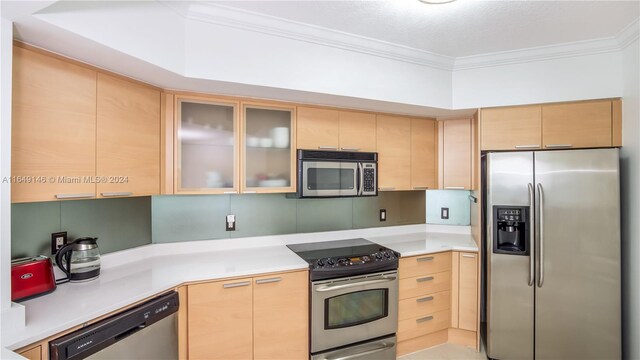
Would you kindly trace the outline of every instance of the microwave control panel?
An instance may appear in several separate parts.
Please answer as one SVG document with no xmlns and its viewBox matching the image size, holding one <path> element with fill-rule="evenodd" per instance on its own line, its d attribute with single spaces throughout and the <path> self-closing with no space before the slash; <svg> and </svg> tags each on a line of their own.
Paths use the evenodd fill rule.
<svg viewBox="0 0 640 360">
<path fill-rule="evenodd" d="M 363 189 L 361 190 L 363 195 L 373 195 L 377 194 L 377 178 L 376 169 L 377 167 L 375 163 L 362 163 L 362 185 Z"/>
</svg>

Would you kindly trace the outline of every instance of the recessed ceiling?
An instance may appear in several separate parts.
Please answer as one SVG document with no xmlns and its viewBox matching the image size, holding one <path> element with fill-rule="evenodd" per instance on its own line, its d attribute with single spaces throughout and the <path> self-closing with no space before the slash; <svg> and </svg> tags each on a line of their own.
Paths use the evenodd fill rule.
<svg viewBox="0 0 640 360">
<path fill-rule="evenodd" d="M 414 0 L 365 1 L 308 1 L 217 1 L 209 2 L 216 4 L 370 38 L 451 57 L 458 57 L 603 38 L 613 37 L 640 16 L 640 2 L 636 1 L 482 1 L 460 0 L 445 4 L 431 5 Z"/>
</svg>

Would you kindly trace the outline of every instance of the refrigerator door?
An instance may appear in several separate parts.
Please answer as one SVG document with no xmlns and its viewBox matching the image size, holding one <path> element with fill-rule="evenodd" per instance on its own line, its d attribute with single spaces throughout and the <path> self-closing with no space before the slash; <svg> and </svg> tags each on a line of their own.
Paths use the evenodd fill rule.
<svg viewBox="0 0 640 360">
<path fill-rule="evenodd" d="M 498 230 L 493 228 L 493 206 L 530 206 L 530 211 L 534 210 L 528 185 L 533 184 L 533 152 L 520 152 L 516 153 L 491 153 L 487 155 L 486 203 L 487 207 L 485 211 L 487 228 L 486 244 L 487 264 L 487 356 L 496 359 L 533 359 L 534 335 L 534 285 L 529 285 L 531 278 L 530 268 L 532 264 L 530 255 L 514 255 L 493 253 L 494 232 Z"/>
<path fill-rule="evenodd" d="M 539 152 L 535 153 L 535 176 L 537 192 L 539 236 L 538 241 L 538 275 L 536 280 L 535 359 L 621 359 L 621 303 L 620 256 L 619 161 L 617 149 L 600 149 Z"/>
</svg>

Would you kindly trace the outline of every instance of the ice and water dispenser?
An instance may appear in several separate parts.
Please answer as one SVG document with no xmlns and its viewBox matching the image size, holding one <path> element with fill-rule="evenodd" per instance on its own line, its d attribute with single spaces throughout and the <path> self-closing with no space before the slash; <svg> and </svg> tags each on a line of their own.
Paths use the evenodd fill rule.
<svg viewBox="0 0 640 360">
<path fill-rule="evenodd" d="M 493 213 L 493 227 L 494 231 L 493 240 L 493 253 L 515 255 L 529 255 L 530 238 L 529 210 L 528 206 L 521 207 L 513 206 L 494 206 Z"/>
</svg>

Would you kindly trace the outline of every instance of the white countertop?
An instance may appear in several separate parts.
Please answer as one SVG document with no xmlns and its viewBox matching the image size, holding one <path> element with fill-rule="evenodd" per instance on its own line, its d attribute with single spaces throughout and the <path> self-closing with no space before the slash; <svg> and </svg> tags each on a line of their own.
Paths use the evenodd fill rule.
<svg viewBox="0 0 640 360">
<path fill-rule="evenodd" d="M 409 256 L 451 250 L 478 251 L 467 227 L 433 226 L 423 224 L 383 228 L 352 230 L 305 234 L 295 234 L 238 239 L 199 241 L 148 245 L 103 256 L 100 278 L 84 283 L 73 283 L 61 284 L 53 293 L 21 303 L 26 307 L 26 326 L 2 333 L 2 346 L 11 349 L 17 349 L 124 307 L 168 290 L 187 282 L 245 276 L 274 272 L 307 269 L 308 264 L 288 249 L 285 244 L 322 241 L 362 237 L 387 246 L 405 256 Z"/>
</svg>

